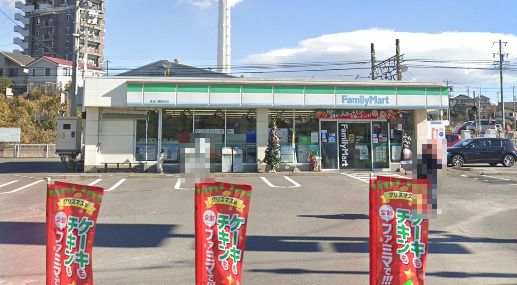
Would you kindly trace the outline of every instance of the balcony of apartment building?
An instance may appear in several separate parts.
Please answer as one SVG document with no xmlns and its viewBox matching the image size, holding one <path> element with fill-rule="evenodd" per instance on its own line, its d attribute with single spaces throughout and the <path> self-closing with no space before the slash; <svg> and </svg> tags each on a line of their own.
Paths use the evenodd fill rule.
<svg viewBox="0 0 517 285">
<path fill-rule="evenodd" d="M 15 44 L 21 47 L 22 49 L 27 50 L 28 48 L 28 42 L 27 42 L 22 39 L 18 37 L 15 37 L 13 40 L 13 44 Z"/>
<path fill-rule="evenodd" d="M 15 20 L 20 22 L 26 26 L 29 24 L 29 19 L 24 15 L 20 13 L 15 13 Z"/>
<path fill-rule="evenodd" d="M 17 33 L 24 37 L 27 37 L 29 34 L 28 29 L 20 26 L 19 25 L 15 25 L 13 30 Z"/>
<path fill-rule="evenodd" d="M 90 47 L 91 48 L 86 49 L 87 53 L 90 55 L 98 56 L 102 56 L 101 52 L 98 48 L 94 48 Z"/>
<path fill-rule="evenodd" d="M 55 26 L 55 21 L 51 18 L 49 19 L 48 19 L 41 21 L 40 22 L 38 26 L 42 29 L 47 29 L 56 27 Z"/>
<path fill-rule="evenodd" d="M 32 5 L 27 5 L 25 0 L 17 0 L 15 3 L 15 8 L 20 10 L 26 13 L 29 13 L 33 11 L 34 10 L 34 6 Z"/>
<path fill-rule="evenodd" d="M 96 35 L 91 35 L 88 37 L 88 41 L 91 42 L 97 43 L 99 44 L 103 43 L 103 39 L 100 36 Z"/>
</svg>

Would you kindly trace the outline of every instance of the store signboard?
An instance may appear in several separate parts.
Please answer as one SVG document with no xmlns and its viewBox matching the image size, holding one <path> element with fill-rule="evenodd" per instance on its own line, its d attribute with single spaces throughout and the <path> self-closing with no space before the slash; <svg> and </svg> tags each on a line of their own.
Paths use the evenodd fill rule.
<svg viewBox="0 0 517 285">
<path fill-rule="evenodd" d="M 350 159 L 349 150 L 348 129 L 348 124 L 344 123 L 340 123 L 339 126 L 339 154 L 340 168 L 343 169 L 348 168 L 349 164 L 349 157 Z"/>
<path fill-rule="evenodd" d="M 390 120 L 397 119 L 401 117 L 399 110 L 320 110 L 322 111 L 317 111 L 315 117 L 319 119 L 336 119 L 359 120 Z"/>
<path fill-rule="evenodd" d="M 0 143 L 18 143 L 20 142 L 21 134 L 21 128 L 0 128 Z"/>
<path fill-rule="evenodd" d="M 354 107 L 369 108 L 388 107 L 393 106 L 393 107 L 397 106 L 396 95 L 368 95 L 346 94 L 336 94 L 336 105 L 339 106 Z"/>
<path fill-rule="evenodd" d="M 372 109 L 407 108 L 411 109 L 432 108 L 446 108 L 448 104 L 448 90 L 441 87 L 428 88 L 424 87 L 404 88 L 394 87 L 344 86 L 338 85 L 321 86 L 290 84 L 258 84 L 252 83 L 212 84 L 207 82 L 193 84 L 185 83 L 164 84 L 150 83 L 127 83 L 126 102 L 127 106 L 189 106 L 193 107 L 212 106 L 287 107 L 351 108 Z M 87 106 L 96 106 L 93 99 Z"/>
</svg>

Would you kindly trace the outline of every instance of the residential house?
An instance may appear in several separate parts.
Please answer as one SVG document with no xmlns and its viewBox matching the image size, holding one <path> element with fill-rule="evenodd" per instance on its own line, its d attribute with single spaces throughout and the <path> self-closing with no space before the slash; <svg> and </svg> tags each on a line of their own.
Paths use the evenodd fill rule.
<svg viewBox="0 0 517 285">
<path fill-rule="evenodd" d="M 460 114 L 467 117 L 471 111 L 473 106 L 480 108 L 480 113 L 482 118 L 488 118 L 489 114 L 488 113 L 489 106 L 491 105 L 489 97 L 482 95 L 478 97 L 473 98 L 466 95 L 461 94 L 455 97 L 454 97 L 449 100 L 449 105 L 452 113 Z"/>
<path fill-rule="evenodd" d="M 128 76 L 135 77 L 133 76 L 146 77 L 182 77 L 225 78 L 235 78 L 235 76 L 230 75 L 210 70 L 211 69 L 204 69 L 191 66 L 180 63 L 176 58 L 175 60 L 171 62 L 167 60 L 159 60 L 143 66 L 118 74 L 117 76 Z"/>
<path fill-rule="evenodd" d="M 43 93 L 51 93 L 56 94 L 59 90 L 63 90 L 68 83 L 72 81 L 72 61 L 46 56 L 44 56 L 37 59 L 28 65 L 29 71 L 28 81 L 29 91 L 36 89 Z M 86 77 L 94 77 L 103 75 L 102 69 L 92 66 L 88 66 Z M 80 88 L 83 84 L 82 75 L 83 65 L 79 64 L 79 71 L 77 77 L 77 84 Z"/>
<path fill-rule="evenodd" d="M 12 88 L 15 95 L 23 94 L 27 92 L 28 74 L 27 65 L 34 61 L 34 58 L 28 56 L 11 53 L 10 52 L 0 51 L 0 77 L 7 77 L 12 80 L 14 84 Z M 1 90 L 5 87 L 0 86 Z"/>
<path fill-rule="evenodd" d="M 511 102 L 504 102 L 504 108 L 505 120 L 507 120 L 507 122 L 512 122 L 513 125 L 514 121 L 517 117 L 515 110 L 517 110 L 517 102 L 509 101 Z M 501 102 L 499 102 L 497 106 L 497 110 L 496 119 L 500 121 L 501 119 Z"/>
</svg>

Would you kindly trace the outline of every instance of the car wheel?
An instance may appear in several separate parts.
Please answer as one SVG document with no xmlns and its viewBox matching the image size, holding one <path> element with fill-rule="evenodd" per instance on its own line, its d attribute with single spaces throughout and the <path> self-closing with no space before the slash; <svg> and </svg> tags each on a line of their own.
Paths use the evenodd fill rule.
<svg viewBox="0 0 517 285">
<path fill-rule="evenodd" d="M 515 161 L 515 157 L 512 155 L 509 154 L 505 155 L 502 162 L 503 166 L 508 167 L 512 167 L 514 165 Z"/>
<path fill-rule="evenodd" d="M 451 160 L 452 160 L 452 165 L 455 167 L 459 167 L 463 166 L 464 162 L 464 158 L 461 155 L 457 154 L 453 156 Z"/>
<path fill-rule="evenodd" d="M 494 167 L 497 166 L 498 163 L 489 163 L 489 165 Z"/>
</svg>

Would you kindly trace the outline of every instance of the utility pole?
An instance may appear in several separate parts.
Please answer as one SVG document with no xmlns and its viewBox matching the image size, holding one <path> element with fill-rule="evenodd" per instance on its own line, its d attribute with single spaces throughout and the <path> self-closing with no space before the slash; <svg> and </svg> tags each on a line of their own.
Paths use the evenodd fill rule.
<svg viewBox="0 0 517 285">
<path fill-rule="evenodd" d="M 448 88 L 448 117 L 449 123 L 450 125 L 451 117 L 451 110 L 450 101 L 451 97 L 452 87 L 453 86 L 449 85 L 455 83 L 449 80 L 444 80 L 445 83 L 447 88 Z"/>
<path fill-rule="evenodd" d="M 515 113 L 515 86 L 512 86 L 513 104 L 513 129 L 516 130 L 517 130 L 517 115 Z"/>
<path fill-rule="evenodd" d="M 403 67 L 401 64 L 403 55 L 400 52 L 399 39 L 396 39 L 396 55 L 378 63 L 376 63 L 373 44 L 372 42 L 371 46 L 372 66 L 371 70 L 372 74 L 372 80 L 380 79 L 391 80 L 402 80 L 402 70 L 406 71 L 408 67 Z"/>
<path fill-rule="evenodd" d="M 88 47 L 89 41 L 88 43 L 89 31 L 87 23 L 85 26 L 85 29 L 83 33 L 84 37 L 83 46 L 83 77 L 82 75 L 83 80 L 83 82 L 86 77 L 88 68 Z"/>
<path fill-rule="evenodd" d="M 498 43 L 499 47 L 498 53 L 494 53 L 494 58 L 496 54 L 497 54 L 499 58 L 499 62 L 500 82 L 500 87 L 501 103 L 501 107 L 502 125 L 503 131 L 505 128 L 505 116 L 504 111 L 505 107 L 504 104 L 503 83 L 503 65 L 504 57 L 508 55 L 503 51 L 503 45 L 506 46 L 508 42 L 503 42 L 499 39 Z M 493 43 L 495 44 L 498 42 Z"/>
<path fill-rule="evenodd" d="M 79 46 L 80 24 L 80 1 L 76 0 L 74 10 L 74 18 L 75 18 L 74 22 L 73 35 L 72 33 L 73 38 L 73 42 L 72 65 L 72 86 L 70 92 L 69 91 L 70 97 L 70 106 L 71 104 L 70 116 L 76 116 L 76 111 L 77 107 L 76 106 L 77 86 L 78 66 Z"/>
<path fill-rule="evenodd" d="M 401 81 L 402 79 L 402 72 L 400 58 L 400 43 L 399 39 L 396 39 L 396 65 L 397 81 Z"/>
<path fill-rule="evenodd" d="M 106 60 L 106 68 L 107 76 L 109 76 L 109 66 L 110 60 Z"/>
<path fill-rule="evenodd" d="M 374 80 L 375 80 L 375 60 L 376 62 L 375 56 L 375 52 L 374 43 L 371 43 L 371 79 Z"/>
</svg>

